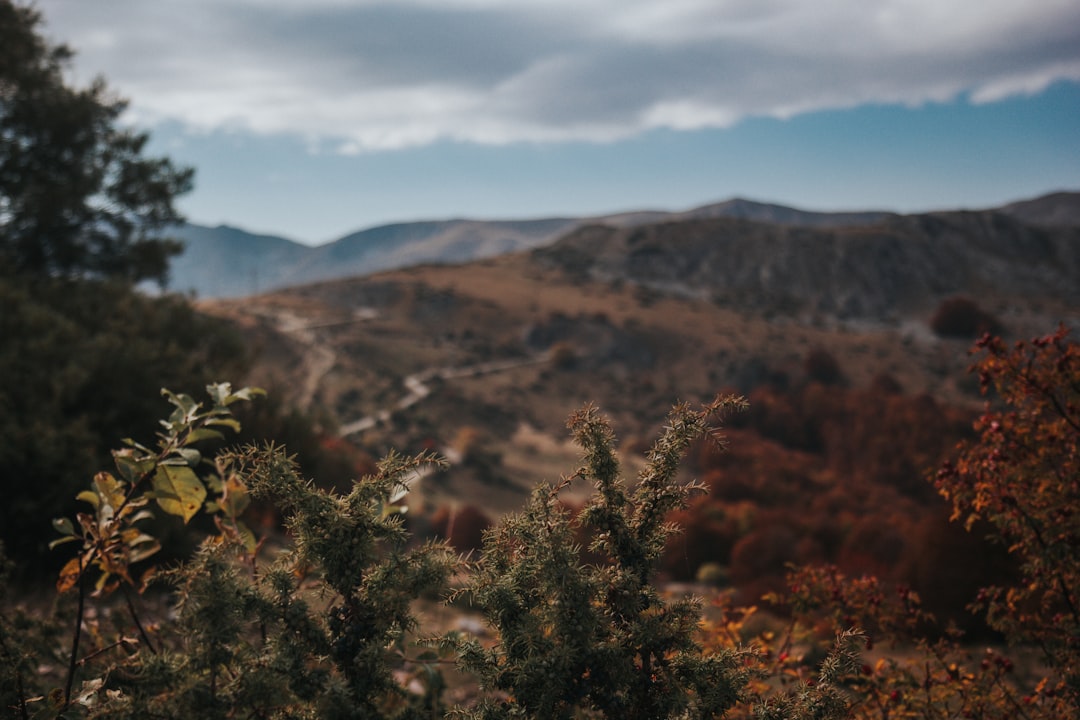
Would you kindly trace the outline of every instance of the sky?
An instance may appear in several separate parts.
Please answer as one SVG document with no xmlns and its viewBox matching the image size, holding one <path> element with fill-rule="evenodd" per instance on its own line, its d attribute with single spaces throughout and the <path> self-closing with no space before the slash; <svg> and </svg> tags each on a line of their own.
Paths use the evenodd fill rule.
<svg viewBox="0 0 1080 720">
<path fill-rule="evenodd" d="M 76 50 L 70 81 L 82 86 L 98 75 L 131 104 L 123 120 L 151 134 L 150 152 L 196 168 L 196 188 L 178 203 L 192 223 L 231 225 L 315 245 L 382 223 L 457 217 L 496 219 L 594 215 L 640 209 L 682 210 L 736 196 L 818 210 L 881 209 L 899 211 L 990 207 L 1060 189 L 1080 190 L 1080 3 L 1075 0 L 172 0 L 35 0 L 48 38 Z"/>
</svg>

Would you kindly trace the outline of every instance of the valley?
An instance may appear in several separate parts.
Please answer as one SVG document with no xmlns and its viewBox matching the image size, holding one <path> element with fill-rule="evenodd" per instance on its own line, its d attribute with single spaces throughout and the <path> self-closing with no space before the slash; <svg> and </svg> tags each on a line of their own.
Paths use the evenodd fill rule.
<svg viewBox="0 0 1080 720">
<path fill-rule="evenodd" d="M 990 322 L 1009 339 L 1026 339 L 1080 323 L 1080 232 L 1074 227 L 1031 225 L 998 213 L 944 213 L 931 216 L 886 217 L 864 226 L 799 227 L 725 217 L 580 227 L 543 247 L 463 263 L 420 265 L 292 288 L 241 299 L 202 300 L 198 306 L 241 327 L 258 360 L 248 381 L 305 408 L 333 435 L 375 459 L 392 450 L 408 453 L 437 451 L 450 466 L 417 479 L 408 500 L 412 518 L 452 518 L 461 511 L 490 520 L 520 508 L 533 487 L 572 475 L 581 460 L 566 428 L 567 417 L 591 403 L 612 420 L 626 474 L 632 478 L 675 402 L 704 403 L 722 392 L 749 397 L 750 412 L 728 420 L 728 454 L 693 448 L 682 471 L 711 489 L 678 519 L 687 528 L 665 567 L 669 578 L 692 579 L 704 567 L 722 566 L 749 601 L 781 582 L 786 562 L 832 562 L 914 585 L 951 613 L 948 599 L 934 597 L 943 567 L 926 546 L 948 535 L 951 546 L 966 547 L 949 525 L 927 477 L 969 431 L 986 399 L 968 369 L 979 322 Z M 976 324 L 958 329 L 944 310 L 959 299 Z M 572 507 L 584 500 L 590 488 L 571 485 L 565 499 Z"/>
</svg>

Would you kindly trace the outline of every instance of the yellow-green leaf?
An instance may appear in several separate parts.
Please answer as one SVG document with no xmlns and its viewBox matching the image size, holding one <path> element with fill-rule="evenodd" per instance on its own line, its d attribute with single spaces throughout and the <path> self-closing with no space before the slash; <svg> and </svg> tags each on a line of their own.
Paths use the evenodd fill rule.
<svg viewBox="0 0 1080 720">
<path fill-rule="evenodd" d="M 137 457 L 134 449 L 129 448 L 121 450 L 113 451 L 114 461 L 122 477 L 130 484 L 134 484 L 153 469 L 155 462 L 154 457 Z"/>
<path fill-rule="evenodd" d="M 98 472 L 93 479 L 93 485 L 99 498 L 105 502 L 110 508 L 114 510 L 123 504 L 125 496 L 124 490 L 122 485 L 114 476 L 107 472 Z"/>
<path fill-rule="evenodd" d="M 186 446 L 203 440 L 212 439 L 224 439 L 224 434 L 210 428 L 198 428 L 191 431 L 185 438 L 183 444 Z"/>
<path fill-rule="evenodd" d="M 55 530 L 65 536 L 71 536 L 75 534 L 74 526 L 70 519 L 62 517 L 53 519 L 52 523 Z"/>
<path fill-rule="evenodd" d="M 50 550 L 51 550 L 58 546 L 66 543 L 80 540 L 79 536 L 72 535 L 68 535 L 54 540 L 50 542 L 48 546 Z"/>
<path fill-rule="evenodd" d="M 96 510 L 100 504 L 100 500 L 98 496 L 95 492 L 88 490 L 82 490 L 76 497 L 76 499 L 91 504 Z"/>
<path fill-rule="evenodd" d="M 194 472 L 186 466 L 171 466 L 163 465 L 158 468 L 153 484 L 158 505 L 167 513 L 182 517 L 186 524 L 197 513 L 206 497 L 206 491 L 202 483 Z"/>
</svg>

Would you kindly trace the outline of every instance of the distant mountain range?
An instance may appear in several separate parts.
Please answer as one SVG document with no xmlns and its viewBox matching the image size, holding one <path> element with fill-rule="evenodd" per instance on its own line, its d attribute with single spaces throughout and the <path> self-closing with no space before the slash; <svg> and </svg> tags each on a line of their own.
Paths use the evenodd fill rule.
<svg viewBox="0 0 1080 720">
<path fill-rule="evenodd" d="M 324 245 L 309 247 L 280 237 L 254 234 L 226 225 L 211 228 L 187 223 L 173 233 L 186 244 L 184 253 L 172 262 L 170 288 L 205 298 L 240 297 L 301 284 L 370 274 L 375 272 L 426 263 L 462 263 L 503 254 L 554 245 L 558 239 L 573 233 L 579 244 L 583 233 L 590 238 L 604 238 L 604 242 L 627 242 L 627 229 L 690 223 L 685 228 L 699 235 L 713 220 L 726 219 L 727 233 L 740 226 L 739 233 L 751 236 L 764 232 L 747 230 L 754 223 L 781 227 L 789 242 L 799 244 L 800 231 L 820 230 L 849 228 L 877 228 L 882 232 L 902 235 L 909 229 L 927 225 L 916 218 L 948 217 L 941 213 L 905 216 L 883 211 L 845 212 L 815 212 L 737 198 L 680 212 L 642 211 L 595 217 L 488 221 L 464 219 L 415 222 L 384 225 L 356 232 Z M 1080 193 L 1061 192 L 976 213 L 981 216 L 1005 215 L 1015 226 L 1080 226 Z M 1009 235 L 1022 244 L 1035 237 L 1018 230 Z M 649 231 L 655 241 L 665 236 L 664 231 Z M 589 271 L 604 272 L 595 264 Z"/>
</svg>

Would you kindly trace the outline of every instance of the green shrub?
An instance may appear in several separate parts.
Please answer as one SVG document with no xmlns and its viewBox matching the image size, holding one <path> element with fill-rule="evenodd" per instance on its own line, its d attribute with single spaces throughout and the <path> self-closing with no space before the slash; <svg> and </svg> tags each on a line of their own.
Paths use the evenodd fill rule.
<svg viewBox="0 0 1080 720">
<path fill-rule="evenodd" d="M 468 715 L 477 718 L 571 718 L 580 713 L 629 718 L 708 717 L 721 715 L 738 701 L 749 676 L 739 651 L 728 649 L 705 655 L 695 640 L 701 606 L 689 599 L 665 603 L 651 581 L 672 529 L 664 520 L 669 511 L 682 507 L 693 486 L 676 483 L 679 461 L 692 440 L 708 430 L 709 415 L 741 407 L 743 401 L 729 397 L 695 413 L 682 405 L 673 411 L 667 431 L 648 454 L 648 464 L 632 493 L 623 481 L 613 449 L 614 433 L 593 407 L 573 415 L 569 424 L 585 453 L 585 465 L 557 487 L 538 487 L 523 513 L 510 516 L 486 537 L 483 553 L 467 591 L 500 635 L 493 648 L 473 640 L 459 644 L 463 666 L 477 673 L 485 687 L 496 693 Z M 575 479 L 594 483 L 597 493 L 574 520 L 558 500 L 558 492 Z M 590 550 L 604 554 L 607 564 L 583 566 L 574 539 L 577 523 L 594 533 Z"/>
<path fill-rule="evenodd" d="M 439 711 L 440 684 L 425 656 L 408 657 L 407 633 L 416 629 L 410 602 L 442 587 L 458 561 L 444 545 L 429 544 L 409 549 L 402 522 L 404 478 L 435 458 L 388 456 L 374 474 L 357 480 L 348 494 L 327 493 L 301 478 L 293 461 L 278 446 L 250 446 L 204 459 L 197 446 L 220 439 L 220 429 L 240 429 L 229 406 L 258 392 L 221 385 L 208 387 L 212 402 L 207 409 L 188 396 L 165 392 L 174 409 L 153 449 L 135 442 L 114 453 L 116 475 L 102 471 L 78 497 L 89 509 L 53 523 L 60 536 L 52 545 L 77 544 L 80 550 L 62 568 L 57 589 L 75 598 L 69 653 L 58 653 L 54 624 L 49 653 L 66 659 L 60 688 L 35 669 L 44 658 L 23 612 L 0 624 L 4 703 L 26 717 L 177 718 L 213 717 L 411 718 Z M 215 529 L 192 560 L 160 577 L 176 596 L 176 623 L 146 622 L 135 601 L 155 576 L 151 562 L 161 547 L 149 524 L 156 512 L 186 524 L 201 513 L 212 517 Z M 272 500 L 282 511 L 296 544 L 263 565 L 260 545 L 241 518 L 250 498 Z M 401 678 L 411 673 L 427 681 L 428 692 L 418 695 L 404 691 Z M 106 599 L 115 592 L 124 596 L 128 618 L 121 620 Z M 89 602 L 101 602 L 101 612 L 89 613 Z"/>
<path fill-rule="evenodd" d="M 215 447 L 225 429 L 239 430 L 231 407 L 261 391 L 209 385 L 210 404 L 164 391 L 173 408 L 153 448 L 133 441 L 114 453 L 115 474 L 101 471 L 78 497 L 85 509 L 74 517 L 54 519 L 55 546 L 78 548 L 59 573 L 57 614 L 35 613 L 6 597 L 0 621 L 0 700 L 20 718 L 437 718 L 446 716 L 444 666 L 455 661 L 475 675 L 488 694 L 453 713 L 476 718 L 560 718 L 583 717 L 672 718 L 723 716 L 744 698 L 748 683 L 760 674 L 753 651 L 728 644 L 706 652 L 701 645 L 701 605 L 692 598 L 665 601 L 651 580 L 672 528 L 665 519 L 697 486 L 675 482 L 680 459 L 693 438 L 709 431 L 710 415 L 742 406 L 741 399 L 722 399 L 697 412 L 678 406 L 632 491 L 620 478 L 610 427 L 592 407 L 575 414 L 570 424 L 586 455 L 584 466 L 556 488 L 539 488 L 527 508 L 486 533 L 485 552 L 462 591 L 484 611 L 498 635 L 491 644 L 454 633 L 421 641 L 413 605 L 446 590 L 452 573 L 465 568 L 445 543 L 411 544 L 403 523 L 406 480 L 436 457 L 390 455 L 345 493 L 323 490 L 304 478 L 282 447 L 250 445 L 204 457 L 199 447 Z M 817 683 L 772 695 L 752 710 L 759 717 L 841 717 L 848 701 L 836 681 L 853 663 L 853 634 L 826 659 Z M 162 520 L 188 526 L 201 515 L 213 529 L 190 560 L 161 573 L 155 566 Z M 252 498 L 275 504 L 291 536 L 289 543 L 258 541 L 242 518 Z M 558 501 L 558 490 L 576 479 L 595 483 L 596 494 L 574 520 Z M 598 565 L 584 566 L 573 538 L 576 528 L 589 529 Z M 146 588 L 164 583 L 171 595 L 162 598 Z"/>
</svg>

